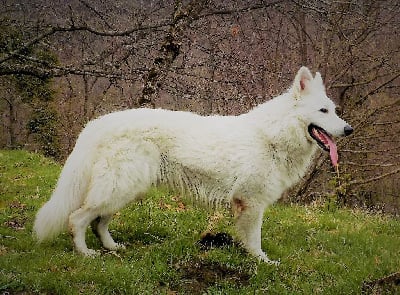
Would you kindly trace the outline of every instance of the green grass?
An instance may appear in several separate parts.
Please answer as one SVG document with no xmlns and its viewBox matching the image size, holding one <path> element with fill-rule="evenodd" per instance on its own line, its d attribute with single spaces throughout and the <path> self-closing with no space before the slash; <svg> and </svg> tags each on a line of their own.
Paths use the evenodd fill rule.
<svg viewBox="0 0 400 295">
<path fill-rule="evenodd" d="M 328 210 L 323 207 L 308 207 L 278 204 L 268 209 L 265 215 L 263 230 L 263 247 L 272 259 L 281 259 L 281 265 L 277 267 L 258 262 L 239 247 L 234 246 L 206 251 L 200 249 L 196 243 L 212 221 L 215 230 L 234 233 L 233 222 L 228 213 L 225 218 L 181 203 L 181 199 L 165 190 L 153 190 L 145 201 L 127 208 L 115 216 L 110 228 L 115 239 L 128 245 L 125 251 L 116 253 L 103 251 L 103 255 L 96 258 L 85 258 L 75 253 L 68 232 L 58 236 L 53 242 L 37 245 L 32 236 L 32 226 L 35 214 L 39 208 L 50 196 L 61 168 L 58 164 L 39 155 L 21 151 L 0 151 L 0 293 L 21 294 L 242 294 L 360 294 L 363 282 L 377 279 L 398 271 L 400 267 L 400 221 L 392 217 L 365 213 L 361 211 L 345 209 Z M 99 250 L 100 245 L 92 233 L 88 233 L 88 245 Z M 389 286 L 385 294 L 400 292 L 399 286 Z"/>
</svg>

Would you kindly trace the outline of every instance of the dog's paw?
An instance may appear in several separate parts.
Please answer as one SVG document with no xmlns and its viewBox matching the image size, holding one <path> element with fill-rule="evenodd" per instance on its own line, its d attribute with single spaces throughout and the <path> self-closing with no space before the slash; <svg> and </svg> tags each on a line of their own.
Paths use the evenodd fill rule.
<svg viewBox="0 0 400 295">
<path fill-rule="evenodd" d="M 111 251 L 115 251 L 122 250 L 126 249 L 125 245 L 121 244 L 122 243 L 117 243 L 112 240 L 104 243 L 103 244 L 104 248 Z"/>
<path fill-rule="evenodd" d="M 125 250 L 126 248 L 127 247 L 123 244 L 119 243 L 115 243 L 115 245 L 110 249 L 109 247 L 109 250 L 115 250 L 113 251 L 121 250 Z"/>
<path fill-rule="evenodd" d="M 267 255 L 264 253 L 260 254 L 258 254 L 257 257 L 260 261 L 264 262 L 271 265 L 278 266 L 280 265 L 280 260 L 273 260 L 269 259 Z"/>
</svg>

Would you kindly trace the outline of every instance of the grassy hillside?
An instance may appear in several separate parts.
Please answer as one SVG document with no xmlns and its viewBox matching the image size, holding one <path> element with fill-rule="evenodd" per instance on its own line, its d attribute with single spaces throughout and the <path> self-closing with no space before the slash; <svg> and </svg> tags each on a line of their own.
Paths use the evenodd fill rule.
<svg viewBox="0 0 400 295">
<path fill-rule="evenodd" d="M 34 216 L 39 207 L 49 198 L 61 168 L 55 163 L 41 156 L 21 151 L 0 151 L 0 293 L 23 294 L 259 294 L 360 294 L 364 282 L 373 281 L 399 271 L 400 265 L 400 221 L 391 217 L 341 209 L 327 212 L 324 208 L 276 205 L 270 208 L 265 215 L 263 230 L 263 247 L 272 259 L 281 259 L 281 265 L 277 267 L 258 262 L 236 246 L 202 251 L 196 242 L 203 231 L 212 226 L 216 230 L 234 234 L 233 221 L 228 215 L 215 214 L 196 209 L 183 203 L 180 197 L 172 195 L 165 191 L 151 191 L 151 198 L 118 213 L 110 227 L 114 237 L 127 245 L 127 250 L 117 253 L 104 251 L 102 256 L 93 259 L 81 257 L 74 252 L 70 236 L 66 233 L 61 235 L 53 242 L 37 245 L 32 237 L 31 231 Z M 381 285 L 374 288 L 385 294 L 400 292 L 400 288 L 395 281 L 386 279 Z M 88 246 L 100 249 L 99 244 L 92 233 L 88 233 Z"/>
</svg>

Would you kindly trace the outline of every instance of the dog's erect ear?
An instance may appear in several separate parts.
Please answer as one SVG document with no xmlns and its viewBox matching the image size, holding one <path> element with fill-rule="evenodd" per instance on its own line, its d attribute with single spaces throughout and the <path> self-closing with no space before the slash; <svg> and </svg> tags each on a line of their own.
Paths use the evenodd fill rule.
<svg viewBox="0 0 400 295">
<path fill-rule="evenodd" d="M 295 99 L 296 99 L 300 98 L 302 94 L 307 92 L 308 90 L 308 86 L 310 82 L 313 78 L 311 73 L 309 69 L 304 66 L 300 68 L 300 69 L 296 75 L 293 86 L 292 91 L 293 89 L 293 95 Z"/>
<path fill-rule="evenodd" d="M 314 78 L 314 80 L 318 81 L 319 83 L 323 84 L 322 76 L 321 76 L 320 72 L 316 72 L 316 74 Z"/>
</svg>

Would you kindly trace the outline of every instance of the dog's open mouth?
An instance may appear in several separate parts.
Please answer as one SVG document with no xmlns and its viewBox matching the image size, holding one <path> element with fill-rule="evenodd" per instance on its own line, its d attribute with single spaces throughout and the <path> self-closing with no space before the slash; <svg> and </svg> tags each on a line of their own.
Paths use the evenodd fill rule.
<svg viewBox="0 0 400 295">
<path fill-rule="evenodd" d="M 308 127 L 308 131 L 310 135 L 318 144 L 322 149 L 330 153 L 330 156 L 333 167 L 338 165 L 338 156 L 336 143 L 334 141 L 331 135 L 322 128 L 314 124 L 310 124 Z"/>
</svg>

